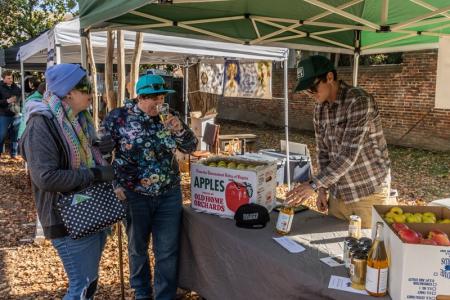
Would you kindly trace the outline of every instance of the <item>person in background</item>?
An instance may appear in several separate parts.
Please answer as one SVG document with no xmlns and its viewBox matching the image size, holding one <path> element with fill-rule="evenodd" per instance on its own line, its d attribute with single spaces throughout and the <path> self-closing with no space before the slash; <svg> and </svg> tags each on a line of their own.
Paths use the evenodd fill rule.
<svg viewBox="0 0 450 300">
<path fill-rule="evenodd" d="M 197 145 L 197 140 L 193 132 L 173 112 L 164 121 L 160 116 L 157 107 L 164 103 L 165 94 L 175 92 L 166 88 L 162 77 L 157 75 L 145 75 L 140 77 L 136 85 L 137 101 L 126 101 L 125 106 L 114 110 L 105 118 L 104 127 L 116 144 L 113 166 L 116 174 L 116 193 L 121 200 L 127 200 L 128 208 L 126 222 L 130 268 L 130 283 L 135 292 L 135 299 L 142 299 L 173 300 L 176 294 L 177 284 L 178 245 L 182 206 L 182 199 L 178 163 L 174 156 L 177 149 L 185 153 L 193 152 Z M 154 293 L 152 289 L 150 264 L 148 252 L 150 237 L 152 237 L 155 264 Z"/>
<path fill-rule="evenodd" d="M 27 126 L 21 138 L 21 152 L 29 167 L 34 196 L 39 219 L 43 227 L 45 237 L 50 240 L 62 261 L 69 282 L 67 292 L 62 300 L 93 299 L 98 282 L 98 272 L 100 260 L 106 239 L 106 231 L 104 230 L 83 238 L 75 240 L 69 237 L 56 204 L 60 194 L 77 191 L 87 187 L 97 182 L 108 182 L 114 179 L 113 169 L 103 159 L 100 147 L 93 146 L 94 141 L 98 144 L 103 143 L 97 139 L 92 118 L 87 110 L 92 101 L 91 86 L 85 70 L 78 65 L 72 64 L 58 64 L 47 69 L 46 78 L 48 89 L 44 96 L 43 101 L 36 101 L 35 105 L 41 108 L 30 112 Z"/>
<path fill-rule="evenodd" d="M 44 105 L 40 105 L 39 103 L 42 102 L 43 96 L 45 92 L 46 84 L 44 81 L 43 83 L 39 83 L 39 85 L 37 88 L 25 101 L 22 108 L 21 119 L 19 128 L 18 133 L 18 139 L 19 141 L 25 129 L 30 113 L 36 112 L 38 110 L 42 109 L 46 110 L 48 108 Z"/>
<path fill-rule="evenodd" d="M 316 55 L 303 60 L 299 63 L 298 68 L 299 79 L 295 91 L 301 91 L 315 100 L 314 119 L 314 125 L 318 155 L 319 170 L 309 183 L 300 184 L 287 194 L 288 204 L 295 205 L 300 203 L 317 193 L 317 207 L 322 211 L 328 210 L 329 214 L 341 219 L 349 220 L 350 215 L 355 214 L 361 217 L 363 229 L 371 227 L 372 206 L 376 204 L 392 204 L 390 198 L 390 162 L 387 145 L 383 132 L 380 113 L 377 104 L 372 96 L 361 88 L 349 86 L 345 82 L 337 80 L 337 75 L 334 65 L 325 57 Z"/>
<path fill-rule="evenodd" d="M 7 135 L 9 135 L 10 143 L 10 155 L 12 159 L 20 159 L 18 156 L 18 150 L 17 135 L 20 122 L 20 108 L 21 90 L 14 82 L 12 72 L 7 70 L 2 73 L 3 80 L 0 83 L 0 156 L 2 156 L 4 151 L 4 143 Z"/>
</svg>

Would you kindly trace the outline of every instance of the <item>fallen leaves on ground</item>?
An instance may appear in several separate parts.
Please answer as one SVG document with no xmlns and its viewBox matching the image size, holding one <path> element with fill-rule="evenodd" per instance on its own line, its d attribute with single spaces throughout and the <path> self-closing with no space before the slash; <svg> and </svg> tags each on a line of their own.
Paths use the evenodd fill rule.
<svg viewBox="0 0 450 300">
<path fill-rule="evenodd" d="M 22 163 L 3 156 L 0 161 L 0 299 L 61 299 L 67 287 L 67 280 L 61 263 L 54 249 L 48 241 L 39 244 L 33 243 L 36 215 L 34 202 L 31 196 L 31 189 Z M 432 200 L 450 197 L 450 153 L 441 153 L 391 146 L 389 148 L 392 161 L 392 187 L 398 190 L 400 203 L 408 205 L 423 205 Z M 120 286 L 117 230 L 114 230 L 106 245 L 101 262 L 100 275 L 100 283 L 96 298 L 101 300 L 120 299 Z M 246 124 L 221 122 L 221 134 L 253 133 L 258 136 L 257 149 L 279 149 L 279 141 L 284 138 L 284 129 L 262 128 Z M 315 168 L 315 150 L 314 137 L 310 132 L 290 131 L 290 141 L 307 144 L 313 158 L 313 165 Z M 125 299 L 134 299 L 128 283 L 128 266 L 126 236 L 123 235 L 123 253 L 125 281 Z M 187 174 L 182 175 L 182 188 L 185 205 L 190 203 L 190 180 Z M 277 187 L 277 196 L 282 198 L 287 190 L 286 186 Z M 179 299 L 200 299 L 195 293 L 187 293 Z M 315 210 L 315 202 L 312 198 L 306 204 Z"/>
</svg>

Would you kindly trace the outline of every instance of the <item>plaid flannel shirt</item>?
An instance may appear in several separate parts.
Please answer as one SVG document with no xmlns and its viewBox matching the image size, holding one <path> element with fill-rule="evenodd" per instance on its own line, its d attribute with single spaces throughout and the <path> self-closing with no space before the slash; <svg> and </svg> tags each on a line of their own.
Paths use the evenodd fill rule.
<svg viewBox="0 0 450 300">
<path fill-rule="evenodd" d="M 376 103 L 371 95 L 359 88 L 351 87 L 340 80 L 337 98 L 335 102 L 331 103 L 326 102 L 315 106 L 314 117 L 314 124 L 318 156 L 319 173 L 313 179 L 319 187 L 328 188 L 333 196 L 342 199 L 346 202 L 356 202 L 360 199 L 375 193 L 382 183 L 389 178 L 390 161 L 388 155 L 387 144 L 383 133 L 380 115 Z"/>
</svg>

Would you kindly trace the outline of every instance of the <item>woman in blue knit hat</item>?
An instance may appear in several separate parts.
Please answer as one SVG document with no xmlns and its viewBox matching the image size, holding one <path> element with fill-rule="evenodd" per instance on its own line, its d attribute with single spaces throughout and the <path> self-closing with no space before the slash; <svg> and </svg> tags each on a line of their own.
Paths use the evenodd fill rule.
<svg viewBox="0 0 450 300">
<path fill-rule="evenodd" d="M 117 144 L 113 164 L 116 176 L 116 192 L 120 200 L 127 200 L 128 207 L 126 223 L 128 242 L 130 269 L 130 284 L 135 292 L 135 299 L 171 300 L 175 298 L 177 282 L 178 243 L 182 204 L 179 168 L 174 156 L 177 149 L 185 153 L 190 153 L 196 149 L 197 139 L 189 127 L 180 120 L 175 112 L 163 115 L 158 107 L 162 106 L 166 94 L 175 92 L 166 88 L 162 76 L 146 75 L 140 78 L 136 85 L 137 101 L 127 101 L 125 106 L 114 110 L 107 117 L 104 124 L 106 129 Z M 155 261 L 153 292 L 148 252 L 150 236 L 152 238 Z"/>
<path fill-rule="evenodd" d="M 72 192 L 89 186 L 96 182 L 109 181 L 113 180 L 113 170 L 102 157 L 101 149 L 92 145 L 96 137 L 92 119 L 87 110 L 91 103 L 91 86 L 85 70 L 78 65 L 72 64 L 61 64 L 48 68 L 45 75 L 48 89 L 43 98 L 43 102 L 37 102 L 33 110 L 29 111 L 29 117 L 25 131 L 21 139 L 21 151 L 29 166 L 33 190 L 39 219 L 43 227 L 45 237 L 50 239 L 63 263 L 69 282 L 69 287 L 63 300 L 88 299 L 92 300 L 97 286 L 99 263 L 106 239 L 106 233 L 102 231 L 84 238 L 74 240 L 69 237 L 56 204 L 60 193 Z"/>
</svg>

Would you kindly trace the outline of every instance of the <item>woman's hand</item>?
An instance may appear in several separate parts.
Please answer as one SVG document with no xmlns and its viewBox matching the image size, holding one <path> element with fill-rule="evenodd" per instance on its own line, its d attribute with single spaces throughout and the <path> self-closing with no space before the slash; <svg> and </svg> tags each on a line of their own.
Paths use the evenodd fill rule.
<svg viewBox="0 0 450 300">
<path fill-rule="evenodd" d="M 121 187 L 117 187 L 114 191 L 117 197 L 120 201 L 124 201 L 126 200 L 125 189 Z"/>
<path fill-rule="evenodd" d="M 183 130 L 183 126 L 181 121 L 180 121 L 178 117 L 175 116 L 170 114 L 167 119 L 164 123 L 164 126 L 168 129 L 173 133 L 178 133 Z"/>
</svg>

